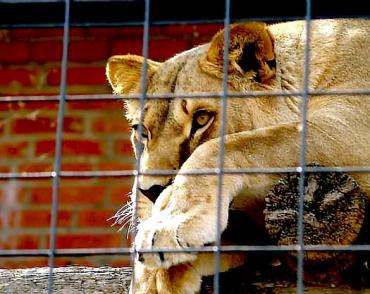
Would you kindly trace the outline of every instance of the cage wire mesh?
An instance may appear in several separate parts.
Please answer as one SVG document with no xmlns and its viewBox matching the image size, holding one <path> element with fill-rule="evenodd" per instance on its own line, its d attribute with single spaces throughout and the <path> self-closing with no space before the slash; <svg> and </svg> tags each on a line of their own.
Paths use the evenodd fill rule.
<svg viewBox="0 0 370 294">
<path fill-rule="evenodd" d="M 118 177 L 133 176 L 137 179 L 141 175 L 214 175 L 218 177 L 217 196 L 217 221 L 215 225 L 217 236 L 214 246 L 207 246 L 196 248 L 186 248 L 179 250 L 163 248 L 156 250 L 140 250 L 144 253 L 175 252 L 213 252 L 215 257 L 214 268 L 214 292 L 219 294 L 220 252 L 293 251 L 298 252 L 297 279 L 297 293 L 304 293 L 303 271 L 304 267 L 304 252 L 312 250 L 319 251 L 370 251 L 370 245 L 331 246 L 327 245 L 305 245 L 303 236 L 304 232 L 304 180 L 306 172 L 337 172 L 370 173 L 370 166 L 330 167 L 307 166 L 306 159 L 307 113 L 308 100 L 310 96 L 328 96 L 333 95 L 344 96 L 348 94 L 357 95 L 370 95 L 370 89 L 355 89 L 311 91 L 309 87 L 310 59 L 311 9 L 311 0 L 306 0 L 305 8 L 306 12 L 305 18 L 306 26 L 304 64 L 304 81 L 302 91 L 281 92 L 267 93 L 272 97 L 296 96 L 302 99 L 301 119 L 302 129 L 300 141 L 300 148 L 299 166 L 293 167 L 269 168 L 271 167 L 230 169 L 224 167 L 225 123 L 227 116 L 226 110 L 228 98 L 251 99 L 264 96 L 266 93 L 260 92 L 228 93 L 228 70 L 223 71 L 222 88 L 222 93 L 198 93 L 194 95 L 184 92 L 181 97 L 190 99 L 209 98 L 221 99 L 221 117 L 222 123 L 219 136 L 219 142 L 218 167 L 214 169 L 206 169 L 183 172 L 168 170 L 153 170 L 140 172 L 140 150 L 135 170 L 107 171 L 62 171 L 61 167 L 64 113 L 65 104 L 71 101 L 83 101 L 87 102 L 97 100 L 138 99 L 143 110 L 146 99 L 162 99 L 177 98 L 178 94 L 148 95 L 146 91 L 147 62 L 149 49 L 150 11 L 151 0 L 145 0 L 145 6 L 143 26 L 143 49 L 142 54 L 144 58 L 140 82 L 142 91 L 140 95 L 119 96 L 111 95 L 70 95 L 66 93 L 71 0 L 65 0 L 63 39 L 63 49 L 60 91 L 60 95 L 55 96 L 26 96 L 0 97 L 0 102 L 54 101 L 59 102 L 57 122 L 55 156 L 53 171 L 45 172 L 0 173 L 0 180 L 32 179 L 52 179 L 53 183 L 52 209 L 50 229 L 50 240 L 49 249 L 39 250 L 0 250 L 0 257 L 24 257 L 39 256 L 48 257 L 50 270 L 48 284 L 48 293 L 53 293 L 53 281 L 54 261 L 56 257 L 67 256 L 85 256 L 130 254 L 133 261 L 138 253 L 136 248 L 99 248 L 77 249 L 56 249 L 57 223 L 60 178 Z M 221 246 L 221 198 L 223 176 L 229 174 L 282 174 L 299 172 L 299 190 L 298 245 L 282 246 L 269 245 L 259 246 L 235 245 Z M 223 68 L 227 69 L 228 63 L 230 28 L 230 0 L 225 0 Z M 139 126 L 139 142 L 142 136 L 144 111 L 142 111 Z"/>
</svg>

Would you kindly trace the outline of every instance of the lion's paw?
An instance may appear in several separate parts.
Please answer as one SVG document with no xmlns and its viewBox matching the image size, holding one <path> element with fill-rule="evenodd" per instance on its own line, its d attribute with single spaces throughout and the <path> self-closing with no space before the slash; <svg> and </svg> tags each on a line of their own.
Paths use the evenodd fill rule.
<svg viewBox="0 0 370 294">
<path fill-rule="evenodd" d="M 138 232 L 135 239 L 135 246 L 138 251 L 138 260 L 143 263 L 148 267 L 153 268 L 168 268 L 174 265 L 194 260 L 196 258 L 196 254 L 183 252 L 184 248 L 190 247 L 193 245 L 187 243 L 182 232 L 186 219 L 185 215 L 172 216 L 168 215 L 164 212 L 147 220 L 140 224 Z M 150 251 L 155 251 L 154 253 L 150 253 Z M 162 252 L 161 249 L 165 249 Z"/>
</svg>

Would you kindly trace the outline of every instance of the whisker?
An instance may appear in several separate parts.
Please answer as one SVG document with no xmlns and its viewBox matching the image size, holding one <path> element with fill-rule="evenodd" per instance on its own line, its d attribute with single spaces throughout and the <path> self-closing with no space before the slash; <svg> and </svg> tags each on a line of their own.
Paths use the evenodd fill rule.
<svg viewBox="0 0 370 294">
<path fill-rule="evenodd" d="M 137 228 L 139 221 L 138 217 L 134 215 L 134 206 L 135 202 L 131 200 L 132 192 L 130 192 L 126 195 L 128 195 L 130 200 L 124 205 L 120 208 L 118 210 L 115 214 L 107 219 L 107 221 L 109 221 L 113 220 L 115 221 L 111 224 L 111 228 L 117 225 L 119 225 L 118 233 L 119 232 L 121 232 L 126 226 L 127 228 L 127 238 L 130 233 L 134 233 L 137 229 Z"/>
<path fill-rule="evenodd" d="M 125 223 L 124 221 L 124 223 L 118 230 L 118 232 L 122 231 L 123 228 L 129 223 L 131 223 L 132 219 L 127 219 Z"/>
<path fill-rule="evenodd" d="M 129 202 L 122 207 L 111 217 L 106 220 L 110 220 L 114 218 L 118 218 L 123 215 L 132 211 L 132 202 Z"/>
<path fill-rule="evenodd" d="M 137 226 L 138 220 L 136 216 L 134 221 L 134 202 L 131 200 L 128 202 L 119 209 L 118 210 L 114 215 L 107 219 L 107 221 L 114 220 L 113 224 L 111 224 L 111 227 L 118 225 L 120 226 L 117 232 L 121 232 L 126 226 L 128 226 L 127 230 L 127 234 L 134 231 Z M 132 192 L 128 193 L 129 198 L 131 198 Z"/>
<path fill-rule="evenodd" d="M 121 218 L 118 220 L 116 220 L 116 223 L 121 225 L 122 223 L 126 223 L 126 221 L 131 219 L 133 217 L 130 215 L 126 215 L 126 216 Z"/>
</svg>

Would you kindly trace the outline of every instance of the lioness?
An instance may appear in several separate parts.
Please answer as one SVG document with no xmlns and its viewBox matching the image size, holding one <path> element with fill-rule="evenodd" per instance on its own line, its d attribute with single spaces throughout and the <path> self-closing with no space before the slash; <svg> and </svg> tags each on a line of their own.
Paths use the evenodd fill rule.
<svg viewBox="0 0 370 294">
<path fill-rule="evenodd" d="M 228 93 L 264 92 L 263 97 L 243 98 L 233 96 L 228 98 L 224 142 L 224 167 L 229 169 L 263 167 L 292 167 L 299 166 L 302 97 L 291 95 L 276 97 L 267 93 L 286 91 L 303 91 L 306 31 L 305 21 L 297 21 L 266 26 L 262 23 L 246 23 L 232 25 L 230 29 L 228 72 Z M 138 133 L 141 114 L 140 103 L 137 99 L 125 100 L 127 118 L 132 127 L 132 146 L 142 146 L 140 166 L 142 172 L 153 170 L 178 170 L 182 173 L 207 168 L 218 168 L 221 119 L 221 97 L 192 99 L 180 97 L 185 93 L 222 92 L 224 34 L 222 30 L 214 36 L 211 42 L 180 54 L 162 63 L 147 60 L 147 94 L 176 94 L 176 99 L 149 99 L 145 101 L 142 137 Z M 136 184 L 140 193 L 134 195 L 140 222 L 134 244 L 138 250 L 162 248 L 179 249 L 213 243 L 216 239 L 217 175 L 199 175 L 188 176 L 179 174 L 175 176 L 140 175 Z M 328 166 L 370 166 L 370 97 L 363 95 L 333 95 L 312 95 L 308 102 L 306 162 L 313 162 Z M 309 89 L 331 91 L 355 90 L 368 89 L 370 85 L 370 20 L 316 20 L 312 22 L 309 75 Z M 213 257 L 207 254 L 165 253 L 139 254 L 135 267 L 135 273 L 131 291 L 135 293 L 193 293 L 199 291 L 202 275 L 213 274 Z M 264 196 L 280 176 L 272 174 L 227 174 L 222 178 L 221 230 L 227 228 L 229 208 L 243 210 L 253 216 L 257 226 L 263 227 Z M 110 57 L 107 66 L 107 76 L 115 94 L 140 94 L 140 76 L 144 58 L 132 55 Z M 245 262 L 242 256 L 229 254 L 222 257 L 221 271 Z M 370 175 L 363 173 L 353 173 L 354 177 L 365 192 L 370 196 Z M 242 227 L 239 233 L 248 235 L 248 228 Z"/>
</svg>

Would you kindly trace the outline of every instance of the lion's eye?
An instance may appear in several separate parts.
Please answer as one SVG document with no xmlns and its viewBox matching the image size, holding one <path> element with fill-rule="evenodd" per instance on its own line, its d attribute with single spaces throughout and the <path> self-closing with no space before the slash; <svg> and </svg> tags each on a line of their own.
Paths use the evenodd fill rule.
<svg viewBox="0 0 370 294">
<path fill-rule="evenodd" d="M 203 126 L 206 125 L 210 118 L 210 117 L 209 113 L 202 113 L 196 116 L 196 122 L 199 126 Z"/>
<path fill-rule="evenodd" d="M 204 110 L 199 110 L 201 111 L 197 111 L 193 116 L 192 133 L 193 133 L 199 129 L 207 125 L 210 121 L 213 116 L 212 113 L 209 112 Z"/>
<path fill-rule="evenodd" d="M 144 126 L 142 126 L 141 133 L 141 138 L 145 140 L 149 139 L 149 133 L 146 127 Z M 132 129 L 135 130 L 135 135 L 138 140 L 139 136 L 139 124 L 136 124 L 132 126 Z"/>
</svg>

